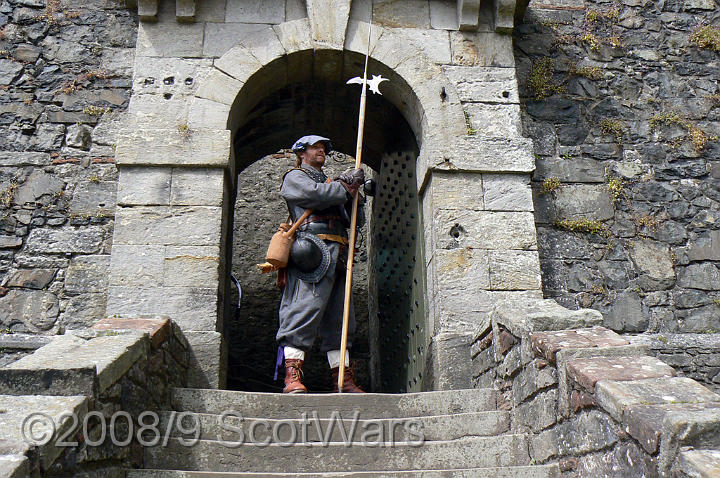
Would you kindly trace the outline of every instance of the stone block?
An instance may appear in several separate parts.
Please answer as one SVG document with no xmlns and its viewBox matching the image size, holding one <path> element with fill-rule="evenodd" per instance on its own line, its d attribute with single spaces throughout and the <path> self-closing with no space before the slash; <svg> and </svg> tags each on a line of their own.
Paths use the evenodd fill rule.
<svg viewBox="0 0 720 478">
<path fill-rule="evenodd" d="M 477 66 L 511 68 L 515 68 L 515 61 L 512 46 L 512 39 L 508 36 L 501 36 L 494 33 L 477 32 L 479 33 L 463 32 L 458 31 L 456 32 L 450 32 L 452 55 L 452 62 L 454 65 L 469 66 Z"/>
<path fill-rule="evenodd" d="M 663 423 L 672 414 L 675 418 L 681 415 L 686 417 L 694 415 L 698 412 L 712 409 L 716 416 L 720 409 L 720 402 L 711 402 L 707 403 L 698 403 L 655 405 L 633 405 L 623 411 L 623 417 L 625 428 L 630 435 L 638 441 L 648 454 L 656 454 L 660 445 L 661 439 L 673 439 L 668 436 L 663 437 Z"/>
<path fill-rule="evenodd" d="M 179 166 L 196 166 L 200 167 L 215 166 L 225 167 L 228 163 L 230 152 L 230 130 L 183 130 L 177 128 L 173 130 L 140 130 L 124 131 L 119 134 L 116 152 L 116 163 L 121 166 L 131 165 L 156 166 L 162 165 Z"/>
<path fill-rule="evenodd" d="M 534 433 L 538 433 L 555 424 L 557 420 L 557 390 L 552 389 L 537 395 L 531 400 L 517 406 L 514 411 L 514 421 L 522 425 L 531 429 Z"/>
<path fill-rule="evenodd" d="M 530 454 L 536 463 L 541 463 L 557 455 L 558 451 L 557 434 L 553 428 L 540 433 L 536 436 L 531 437 L 530 442 Z"/>
<path fill-rule="evenodd" d="M 434 268 L 436 276 L 437 286 L 444 289 L 458 289 L 470 291 L 490 288 L 490 279 L 488 265 L 488 255 L 487 251 L 467 248 L 445 250 L 436 250 L 433 254 Z"/>
<path fill-rule="evenodd" d="M 160 128 L 167 130 L 165 134 L 170 135 L 173 130 L 176 135 L 179 128 L 187 123 L 190 95 L 173 95 L 168 92 L 167 96 L 159 94 L 134 94 L 128 108 L 129 117 L 127 126 L 133 127 L 136 131 L 145 130 L 156 130 Z M 123 129 L 117 132 L 118 144 L 122 137 Z"/>
<path fill-rule="evenodd" d="M 117 193 L 117 203 L 122 206 L 149 205 L 170 205 L 170 193 L 171 169 L 163 167 L 144 167 L 120 167 Z"/>
<path fill-rule="evenodd" d="M 593 159 L 579 158 L 575 157 L 571 159 L 551 158 L 542 158 L 537 161 L 537 168 L 535 172 L 534 179 L 539 180 L 550 178 L 557 178 L 562 182 L 601 183 L 605 182 L 605 169 L 602 163 Z"/>
<path fill-rule="evenodd" d="M 184 334 L 190 346 L 190 366 L 188 372 L 188 381 L 187 386 L 194 388 L 224 388 L 226 380 L 226 371 L 223 364 L 225 363 L 224 357 L 225 351 L 222 334 L 210 331 L 198 331 L 184 330 Z"/>
<path fill-rule="evenodd" d="M 108 271 L 110 264 L 110 255 L 91 255 L 89 256 L 78 256 L 71 260 L 65 279 L 65 291 L 71 295 L 96 292 L 97 293 L 106 292 L 108 283 Z"/>
<path fill-rule="evenodd" d="M 164 252 L 162 279 L 162 285 L 172 287 L 192 287 L 198 285 L 206 285 L 217 284 L 219 280 L 220 262 L 220 246 L 204 246 L 182 247 L 167 246 Z"/>
<path fill-rule="evenodd" d="M 490 290 L 526 290 L 541 289 L 540 266 L 538 256 L 536 251 L 499 251 L 495 250 L 489 252 L 489 268 Z"/>
<path fill-rule="evenodd" d="M 643 332 L 647 329 L 649 321 L 649 315 L 640 298 L 637 292 L 628 292 L 626 291 L 619 294 L 611 306 L 607 311 L 603 311 L 604 321 L 604 325 L 609 328 L 616 331 L 637 332 Z"/>
<path fill-rule="evenodd" d="M 196 0 L 176 0 L 176 17 L 178 22 L 190 23 L 195 21 L 196 11 Z"/>
<path fill-rule="evenodd" d="M 230 49 L 239 44 L 248 36 L 258 31 L 266 29 L 268 25 L 261 23 L 206 23 L 203 48 L 203 55 L 206 57 L 220 57 L 229 51 Z"/>
<path fill-rule="evenodd" d="M 600 380 L 626 381 L 662 377 L 672 377 L 676 375 L 674 369 L 656 358 L 647 356 L 639 357 L 605 357 L 581 358 L 570 360 L 567 364 L 567 372 L 569 377 L 573 379 L 581 386 L 590 392 L 594 392 L 595 384 Z"/>
<path fill-rule="evenodd" d="M 171 204 L 176 206 L 180 205 L 185 206 L 222 206 L 224 188 L 224 170 L 219 168 L 211 169 L 198 169 L 174 168 L 172 172 L 171 199 Z"/>
<path fill-rule="evenodd" d="M 430 200 L 434 210 L 443 209 L 463 209 L 484 210 L 482 175 L 476 174 L 472 174 L 454 173 L 441 171 L 437 171 L 432 174 L 430 182 L 428 185 L 425 200 Z"/>
<path fill-rule="evenodd" d="M 541 366 L 541 360 L 535 359 L 534 361 L 526 365 L 514 379 L 512 383 L 513 401 L 516 405 L 528 399 L 539 391 L 557 384 L 557 372 L 555 368 L 550 366 Z"/>
<path fill-rule="evenodd" d="M 241 44 L 233 48 L 220 58 L 214 61 L 214 66 L 243 83 L 262 67 L 260 61 L 251 53 L 247 47 Z"/>
<path fill-rule="evenodd" d="M 60 317 L 60 322 L 67 330 L 86 329 L 98 320 L 105 316 L 107 293 L 97 293 L 81 294 L 77 296 L 69 298 L 64 311 Z"/>
<path fill-rule="evenodd" d="M 521 133 L 520 109 L 518 104 L 498 104 L 476 103 L 467 103 L 462 106 L 467 113 L 470 127 L 476 130 L 475 136 L 484 140 L 492 139 L 521 138 Z"/>
<path fill-rule="evenodd" d="M 313 40 L 325 44 L 336 46 L 342 46 L 350 14 L 351 0 L 332 1 L 330 0 L 307 0 L 306 4 L 308 16 L 310 20 L 310 27 Z"/>
<path fill-rule="evenodd" d="M 569 310 L 561 306 L 552 299 L 536 300 L 526 300 L 522 301 L 517 299 L 512 301 L 498 302 L 493 312 L 493 321 L 509 330 L 515 336 L 522 337 L 534 331 L 553 330 L 574 329 L 593 326 L 602 324 L 602 317 L 600 313 L 592 309 Z"/>
<path fill-rule="evenodd" d="M 113 215 L 116 204 L 117 190 L 118 187 L 116 181 L 85 181 L 77 184 L 73 193 L 69 208 L 71 213 L 81 215 Z"/>
<path fill-rule="evenodd" d="M 472 339 L 472 334 L 466 333 L 441 333 L 433 336 L 430 346 L 430 351 L 432 358 L 433 372 L 433 383 L 431 387 L 434 390 L 453 390 L 470 388 L 472 375 L 472 363 L 470 359 L 470 343 Z"/>
<path fill-rule="evenodd" d="M 720 230 L 702 232 L 696 240 L 691 243 L 688 249 L 688 259 L 691 261 L 703 261 L 707 260 L 716 261 L 720 261 Z"/>
<path fill-rule="evenodd" d="M 39 200 L 42 196 L 51 196 L 63 190 L 65 183 L 52 175 L 47 173 L 40 169 L 35 169 L 20 186 L 16 189 L 15 193 L 12 197 L 12 203 L 21 206 L 27 203 L 34 203 Z"/>
<path fill-rule="evenodd" d="M 205 25 L 201 23 L 186 24 L 188 23 L 170 22 L 148 23 L 139 23 L 136 50 L 136 56 L 196 58 L 203 56 L 203 38 Z"/>
<path fill-rule="evenodd" d="M 0 166 L 43 166 L 49 164 L 49 158 L 47 153 L 35 152 L 18 152 L 2 151 L 0 154 Z"/>
<path fill-rule="evenodd" d="M 528 212 L 494 212 L 463 210 L 438 210 L 432 220 L 432 243 L 437 247 L 450 246 L 482 249 L 519 250 L 537 250 L 533 214 Z"/>
<path fill-rule="evenodd" d="M 150 287 L 163 284 L 163 270 L 165 246 L 161 245 L 137 245 L 115 244 L 112 250 L 109 272 L 109 286 L 139 286 Z"/>
<path fill-rule="evenodd" d="M 190 108 L 188 114 L 188 126 L 191 130 L 201 128 L 213 128 L 219 130 L 230 128 L 229 119 L 231 106 L 202 98 L 193 98 L 190 104 Z"/>
<path fill-rule="evenodd" d="M 635 268 L 639 275 L 638 281 L 641 287 L 645 290 L 667 290 L 675 284 L 675 272 L 669 248 L 667 245 L 658 242 L 647 240 L 635 240 L 630 249 L 630 257 Z"/>
<path fill-rule="evenodd" d="M 26 290 L 12 289 L 0 299 L 0 324 L 7 327 L 20 323 L 32 333 L 48 332 L 54 327 L 58 317 L 59 311 L 58 297 L 51 292 L 36 290 L 32 291 Z"/>
<path fill-rule="evenodd" d="M 433 302 L 435 306 L 435 326 L 437 330 L 445 329 L 452 330 L 459 327 L 475 329 L 488 321 L 486 320 L 498 301 L 518 301 L 542 298 L 542 292 L 538 290 L 528 291 L 492 291 L 478 290 L 470 292 L 460 289 L 441 289 L 437 293 Z"/>
<path fill-rule="evenodd" d="M 720 450 L 683 450 L 678 455 L 675 471 L 679 478 L 710 478 L 716 476 L 720 476 Z"/>
<path fill-rule="evenodd" d="M 304 50 L 309 50 L 313 48 L 313 41 L 310 32 L 310 26 L 309 21 L 307 17 L 285 22 L 279 25 L 273 27 L 282 45 L 286 52 L 296 52 Z"/>
<path fill-rule="evenodd" d="M 55 277 L 57 270 L 55 269 L 14 269 L 9 271 L 2 283 L 3 287 L 11 288 L 16 287 L 41 290 L 47 287 Z"/>
<path fill-rule="evenodd" d="M 258 0 L 228 0 L 226 8 L 226 14 L 225 21 L 229 23 L 243 22 L 248 23 L 275 24 L 282 23 L 285 19 L 285 2 L 281 1 L 273 2 Z"/>
<path fill-rule="evenodd" d="M 159 347 L 169 336 L 172 332 L 172 324 L 167 318 L 147 319 L 129 319 L 105 318 L 92 326 L 92 331 L 103 332 L 141 332 L 148 333 L 153 348 Z"/>
<path fill-rule="evenodd" d="M 197 330 L 215 330 L 216 326 L 218 310 L 218 294 L 216 288 L 189 287 L 157 287 L 148 288 L 128 286 L 110 286 L 107 305 L 107 314 L 123 317 L 134 317 L 138 318 L 147 317 L 165 316 L 177 323 L 184 331 Z"/>
<path fill-rule="evenodd" d="M 228 105 L 232 105 L 243 84 L 234 78 L 216 69 L 212 69 L 205 78 L 202 79 L 198 88 L 196 95 L 198 97 L 207 99 L 211 101 Z"/>
<path fill-rule="evenodd" d="M 519 98 L 515 68 L 469 67 L 448 65 L 443 67 L 443 71 L 456 86 L 461 102 L 482 102 L 508 104 L 519 104 Z"/>
<path fill-rule="evenodd" d="M 678 275 L 677 285 L 680 287 L 703 290 L 720 290 L 720 270 L 713 263 L 698 263 L 696 264 L 691 264 L 686 267 L 681 269 Z"/>
<path fill-rule="evenodd" d="M 533 211 L 534 209 L 529 179 L 526 175 L 496 174 L 483 174 L 483 185 L 485 209 L 492 211 Z"/>
<path fill-rule="evenodd" d="M 29 460 L 26 455 L 18 454 L 5 454 L 0 457 L 0 475 L 10 478 L 22 478 L 30 475 L 30 469 Z"/>
<path fill-rule="evenodd" d="M 557 435 L 558 451 L 559 455 L 580 455 L 608 448 L 618 441 L 621 429 L 616 422 L 606 414 L 597 410 L 593 410 L 576 415 L 570 420 L 565 420 L 554 429 Z"/>
<path fill-rule="evenodd" d="M 441 150 L 433 151 L 427 151 L 425 157 L 421 156 L 418 160 L 418 174 L 421 178 L 427 169 L 441 170 L 457 170 L 481 172 L 487 172 L 530 173 L 535 167 L 535 161 L 532 152 L 532 144 L 523 138 L 502 138 L 485 139 L 474 136 L 468 136 L 453 139 L 451 143 L 445 145 Z"/>
<path fill-rule="evenodd" d="M 265 29 L 254 32 L 246 37 L 242 43 L 248 50 L 262 65 L 266 65 L 271 62 L 281 57 L 287 53 L 283 47 L 274 29 L 267 25 Z"/>
<path fill-rule="evenodd" d="M 301 19 L 307 19 L 307 9 L 304 0 L 287 0 L 285 7 L 285 23 Z"/>
<path fill-rule="evenodd" d="M 162 95 L 168 93 L 174 96 L 188 96 L 195 91 L 198 79 L 211 69 L 213 60 L 204 58 L 148 57 L 136 55 L 134 64 L 133 91 L 135 95 L 140 94 Z"/>
<path fill-rule="evenodd" d="M 614 209 L 612 201 L 606 187 L 599 185 L 592 185 L 580 184 L 578 185 L 566 185 L 555 191 L 554 202 L 558 219 L 565 220 L 579 220 L 584 219 L 592 221 L 602 221 L 610 219 L 614 217 Z"/>
<path fill-rule="evenodd" d="M 710 407 L 699 410 L 673 410 L 668 413 L 663 422 L 662 440 L 660 445 L 659 462 L 660 473 L 669 474 L 672 467 L 681 448 L 686 449 L 690 447 L 697 449 L 718 449 L 720 445 L 720 407 Z"/>
<path fill-rule="evenodd" d="M 629 342 L 614 332 L 602 327 L 595 327 L 587 329 L 567 330 L 543 332 L 536 332 L 531 335 L 531 340 L 533 349 L 548 360 L 554 362 L 557 351 L 568 348 L 611 347 L 629 345 Z"/>
<path fill-rule="evenodd" d="M 430 22 L 431 28 L 441 30 L 449 30 L 451 31 L 459 29 L 457 10 L 456 6 L 457 2 L 453 0 L 439 0 L 430 2 Z"/>
<path fill-rule="evenodd" d="M 661 405 L 673 403 L 695 403 L 720 401 L 720 397 L 695 381 L 684 377 L 674 377 L 672 378 L 656 378 L 625 382 L 604 380 L 597 383 L 595 396 L 599 405 L 618 421 L 623 421 L 624 410 L 632 406 L 657 404 Z"/>
<path fill-rule="evenodd" d="M 220 240 L 222 209 L 218 207 L 203 206 L 181 207 L 151 206 L 147 207 L 118 208 L 116 215 L 114 244 L 129 245 L 140 245 L 144 244 L 159 245 L 217 245 Z"/>
<path fill-rule="evenodd" d="M 427 56 L 429 60 L 437 64 L 445 64 L 450 63 L 451 59 L 450 41 L 448 32 L 439 30 L 427 30 L 412 28 L 402 28 L 396 30 L 406 37 L 409 42 L 413 44 Z"/>
<path fill-rule="evenodd" d="M 379 25 L 390 28 L 409 28 L 428 29 L 430 26 L 430 19 L 429 2 L 423 2 L 419 3 L 411 0 L 398 0 L 389 2 L 373 2 L 373 22 Z"/>
<path fill-rule="evenodd" d="M 20 247 L 22 244 L 22 238 L 16 236 L 4 235 L 0 235 L 0 249 L 12 249 Z"/>
</svg>

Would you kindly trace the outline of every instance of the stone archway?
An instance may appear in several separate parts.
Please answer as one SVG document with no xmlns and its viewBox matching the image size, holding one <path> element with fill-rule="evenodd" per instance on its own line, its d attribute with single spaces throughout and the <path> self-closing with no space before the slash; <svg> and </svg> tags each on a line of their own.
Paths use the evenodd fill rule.
<svg viewBox="0 0 720 478">
<path fill-rule="evenodd" d="M 339 84 L 352 59 L 367 52 L 369 24 L 359 21 L 315 16 L 308 4 L 309 19 L 290 21 L 255 32 L 216 61 L 192 98 L 182 129 L 136 129 L 120 135 L 116 152 L 120 182 L 107 312 L 111 315 L 128 316 L 159 314 L 173 317 L 187 337 L 196 361 L 191 386 L 224 387 L 226 346 L 222 339 L 230 309 L 228 273 L 235 178 L 243 158 L 235 158 L 230 137 L 260 98 L 283 87 L 298 70 L 298 63 L 313 64 L 312 77 Z M 432 62 L 399 29 L 373 27 L 369 54 L 399 88 L 386 90 L 386 99 L 400 111 L 414 133 L 419 149 L 415 179 L 426 230 L 424 241 L 426 290 L 429 302 L 426 319 L 429 348 L 424 389 L 469 387 L 469 339 L 485 322 L 490 307 L 501 297 L 541 296 L 534 224 L 526 174 L 534 168 L 529 142 L 520 137 L 518 131 L 500 132 L 503 122 L 516 117 L 513 86 L 514 75 L 500 99 L 489 98 L 469 112 L 488 115 L 488 125 L 473 137 L 466 121 L 467 110 L 456 89 L 457 79 L 450 81 L 443 68 Z M 268 80 L 261 84 L 251 80 L 260 70 Z M 463 96 L 474 100 L 474 91 L 463 91 Z M 278 145 L 276 137 L 267 145 Z M 448 73 L 458 76 L 457 67 Z"/>
</svg>

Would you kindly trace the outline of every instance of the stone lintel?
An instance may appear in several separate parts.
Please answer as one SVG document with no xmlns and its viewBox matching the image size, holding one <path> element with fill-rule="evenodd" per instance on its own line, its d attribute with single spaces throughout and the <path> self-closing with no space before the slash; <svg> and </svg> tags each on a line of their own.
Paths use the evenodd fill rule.
<svg viewBox="0 0 720 478">
<path fill-rule="evenodd" d="M 231 147 L 231 132 L 227 130 L 210 130 L 183 128 L 179 127 L 175 129 L 150 129 L 124 130 L 119 133 L 116 151 L 116 164 L 123 166 L 131 165 L 164 166 L 228 167 Z"/>
</svg>

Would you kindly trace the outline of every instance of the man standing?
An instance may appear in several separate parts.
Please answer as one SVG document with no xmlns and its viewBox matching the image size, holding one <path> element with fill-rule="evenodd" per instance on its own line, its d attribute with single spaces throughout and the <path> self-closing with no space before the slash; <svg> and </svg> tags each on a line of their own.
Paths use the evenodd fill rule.
<svg viewBox="0 0 720 478">
<path fill-rule="evenodd" d="M 304 393 L 308 390 L 302 382 L 305 354 L 311 347 L 317 334 L 321 339 L 321 351 L 326 352 L 331 369 L 336 393 L 340 361 L 340 353 L 346 272 L 347 243 L 347 229 L 351 223 L 346 207 L 365 180 L 363 169 L 349 170 L 331 182 L 323 172 L 326 154 L 333 150 L 330 139 L 315 135 L 299 138 L 291 148 L 297 157 L 296 166 L 284 175 L 280 194 L 286 201 L 293 222 L 298 220 L 308 208 L 313 212 L 298 229 L 291 251 L 279 313 L 279 329 L 276 337 L 284 354 L 286 371 L 284 393 Z M 364 393 L 354 382 L 354 375 L 346 353 L 344 379 L 342 393 Z M 351 303 L 349 320 L 348 351 L 355 328 L 354 311 Z"/>
</svg>

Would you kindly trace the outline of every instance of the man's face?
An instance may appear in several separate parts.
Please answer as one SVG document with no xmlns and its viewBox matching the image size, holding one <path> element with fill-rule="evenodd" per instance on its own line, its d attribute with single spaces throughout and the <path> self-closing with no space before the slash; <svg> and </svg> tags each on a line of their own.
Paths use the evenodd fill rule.
<svg viewBox="0 0 720 478">
<path fill-rule="evenodd" d="M 302 163 L 320 169 L 324 166 L 325 162 L 325 145 L 321 142 L 319 142 L 307 147 L 305 151 L 301 153 Z"/>
</svg>

